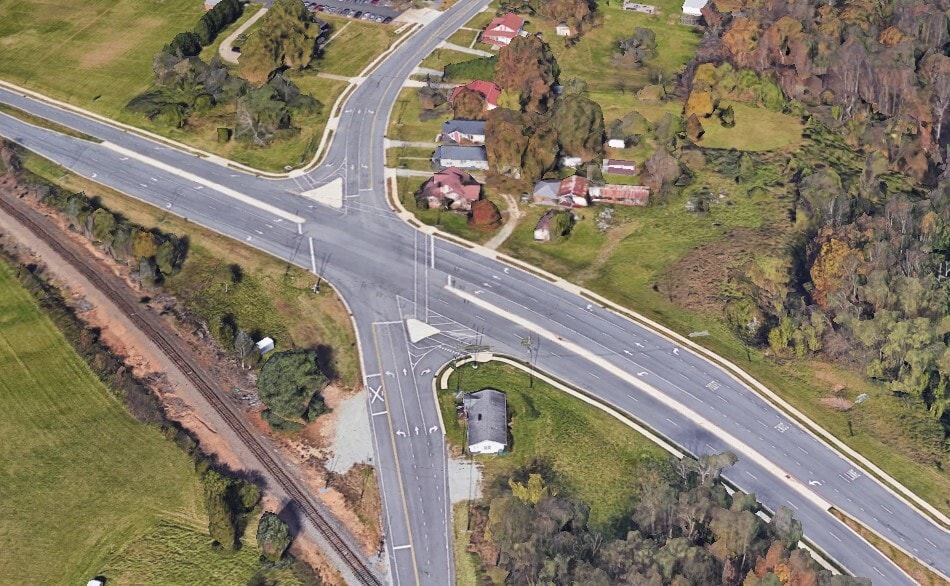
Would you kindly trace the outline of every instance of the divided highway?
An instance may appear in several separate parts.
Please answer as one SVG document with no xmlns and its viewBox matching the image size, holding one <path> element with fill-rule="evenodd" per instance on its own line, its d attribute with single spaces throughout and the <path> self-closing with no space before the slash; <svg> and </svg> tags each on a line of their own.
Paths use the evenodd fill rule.
<svg viewBox="0 0 950 586">
<path fill-rule="evenodd" d="M 527 358 L 520 340 L 529 335 L 539 342 L 535 365 L 641 421 L 693 454 L 731 449 L 741 460 L 725 476 L 771 509 L 787 505 L 803 523 L 806 537 L 849 571 L 884 584 L 913 584 L 907 575 L 827 512 L 829 505 L 847 512 L 946 576 L 950 574 L 950 535 L 937 525 L 714 364 L 654 332 L 536 276 L 411 228 L 394 214 L 386 199 L 383 142 L 390 109 L 410 71 L 436 46 L 487 4 L 487 0 L 462 0 L 399 47 L 364 80 L 347 101 L 333 141 L 321 166 L 297 178 L 274 180 L 258 178 L 7 90 L 0 90 L 1 101 L 104 140 L 101 145 L 66 136 L 0 114 L 0 133 L 66 168 L 320 274 L 331 282 L 351 308 L 358 336 L 384 506 L 390 576 L 393 584 L 453 584 L 445 444 L 432 388 L 432 373 L 471 343 L 490 345 L 493 351 Z M 339 210 L 326 207 L 299 194 L 339 178 L 343 180 L 344 206 Z M 413 344 L 407 337 L 406 318 L 419 318 L 442 332 Z"/>
</svg>

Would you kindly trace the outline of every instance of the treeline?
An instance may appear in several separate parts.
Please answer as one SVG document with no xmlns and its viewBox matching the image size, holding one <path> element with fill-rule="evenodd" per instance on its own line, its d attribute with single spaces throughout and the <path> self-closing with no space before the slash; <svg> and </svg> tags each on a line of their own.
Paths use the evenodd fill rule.
<svg viewBox="0 0 950 586">
<path fill-rule="evenodd" d="M 797 547 L 802 535 L 802 526 L 784 506 L 766 523 L 756 514 L 759 508 L 754 495 L 738 492 L 730 495 L 719 480 L 720 471 L 737 460 L 729 453 L 679 461 L 665 473 L 653 471 L 638 479 L 640 499 L 635 503 L 626 537 L 613 539 L 588 527 L 589 506 L 580 500 L 563 495 L 535 469 L 521 470 L 508 480 L 508 486 L 488 503 L 474 510 L 473 548 L 480 556 L 489 579 L 495 584 L 613 585 L 618 584 L 712 584 L 756 586 L 784 583 L 845 586 L 871 583 L 868 579 L 834 575 L 819 568 L 807 552 Z"/>
<path fill-rule="evenodd" d="M 884 153 L 892 167 L 933 188 L 945 165 L 950 95 L 950 59 L 945 52 L 949 35 L 946 2 L 925 2 L 918 0 L 885 0 L 878 2 L 827 3 L 817 0 L 789 3 L 770 3 L 766 9 L 756 0 L 713 0 L 703 11 L 708 26 L 691 70 L 699 63 L 729 61 L 738 69 L 750 69 L 765 76 L 781 87 L 785 95 L 806 105 L 823 122 L 841 133 L 853 148 Z"/>
<path fill-rule="evenodd" d="M 586 0 L 503 0 L 499 7 L 499 15 L 508 12 L 514 12 L 530 16 L 538 15 L 549 20 L 554 24 L 565 23 L 572 29 L 573 35 L 565 39 L 565 43 L 569 46 L 576 44 L 581 34 L 597 24 L 596 15 L 596 3 Z"/>
<path fill-rule="evenodd" d="M 244 6 L 240 0 L 222 0 L 211 9 L 207 11 L 202 15 L 193 31 L 178 32 L 171 42 L 163 47 L 162 52 L 181 57 L 190 57 L 197 56 L 201 51 L 203 47 L 211 45 L 219 33 L 238 20 L 242 15 Z"/>
<path fill-rule="evenodd" d="M 179 271 L 187 255 L 188 239 L 154 229 L 148 229 L 132 222 L 102 206 L 96 199 L 87 197 L 84 193 L 72 193 L 54 186 L 33 187 L 32 191 L 38 201 L 61 212 L 76 230 L 104 249 L 115 259 L 130 265 L 134 268 L 143 286 L 148 287 L 160 284 L 164 278 L 173 275 Z"/>
</svg>

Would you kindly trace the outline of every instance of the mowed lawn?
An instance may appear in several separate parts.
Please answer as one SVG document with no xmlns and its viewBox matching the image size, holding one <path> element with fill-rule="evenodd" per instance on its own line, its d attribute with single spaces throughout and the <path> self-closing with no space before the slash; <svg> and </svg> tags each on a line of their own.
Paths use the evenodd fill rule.
<svg viewBox="0 0 950 586">
<path fill-rule="evenodd" d="M 179 32 L 193 29 L 204 10 L 201 0 L 20 0 L 0 3 L 0 78 L 10 81 L 109 116 L 115 116 L 133 96 L 147 89 L 152 78 L 151 64 L 154 55 Z"/>
<path fill-rule="evenodd" d="M 504 480 L 515 470 L 536 460 L 547 462 L 557 475 L 554 482 L 562 491 L 591 505 L 590 523 L 593 528 L 611 533 L 619 530 L 622 535 L 636 495 L 636 480 L 646 467 L 664 465 L 669 455 L 663 449 L 610 415 L 537 379 L 532 384 L 527 373 L 511 366 L 493 362 L 474 368 L 464 364 L 450 378 L 447 390 L 438 393 L 448 441 L 459 446 L 464 444 L 465 432 L 456 417 L 454 396 L 457 388 L 464 392 L 472 392 L 488 387 L 502 390 L 507 395 L 512 441 L 511 452 L 503 456 L 479 456 L 474 459 L 483 466 L 485 485 Z"/>
<path fill-rule="evenodd" d="M 253 545 L 236 556 L 223 556 L 211 550 L 199 482 L 190 459 L 156 429 L 136 422 L 98 380 L 16 280 L 10 267 L 0 264 L 0 438 L 0 582 L 30 584 L 79 584 L 110 568 L 126 568 L 124 583 L 173 583 L 166 580 L 186 567 L 204 583 L 246 582 L 258 566 Z"/>
</svg>

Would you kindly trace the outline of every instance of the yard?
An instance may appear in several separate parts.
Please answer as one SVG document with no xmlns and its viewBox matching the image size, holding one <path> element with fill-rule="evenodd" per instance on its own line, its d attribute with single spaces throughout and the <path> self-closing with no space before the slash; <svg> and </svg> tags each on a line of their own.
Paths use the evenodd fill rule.
<svg viewBox="0 0 950 586">
<path fill-rule="evenodd" d="M 393 106 L 387 137 L 392 140 L 396 140 L 420 142 L 434 142 L 441 131 L 442 122 L 451 119 L 452 115 L 450 110 L 444 108 L 442 115 L 435 116 L 428 120 L 423 121 L 419 118 L 423 111 L 419 103 L 418 94 L 419 88 L 408 87 L 403 88 Z"/>
<path fill-rule="evenodd" d="M 716 117 L 702 120 L 705 133 L 698 145 L 706 148 L 733 149 L 749 151 L 763 151 L 785 147 L 800 142 L 803 127 L 799 118 L 743 103 L 732 103 L 735 115 L 735 127 L 725 128 Z"/>
<path fill-rule="evenodd" d="M 407 169 L 419 171 L 432 171 L 433 167 L 431 159 L 435 148 L 422 147 L 396 146 L 386 150 L 386 163 L 387 167 L 401 169 Z"/>
<path fill-rule="evenodd" d="M 3 497 L 0 501 L 0 574 L 24 584 L 79 584 L 100 573 L 116 583 L 245 583 L 260 567 L 253 537 L 233 556 L 212 551 L 202 499 L 202 490 L 191 459 L 171 442 L 164 439 L 157 427 L 146 426 L 134 420 L 100 382 L 14 278 L 11 268 L 0 262 L 0 393 L 0 468 L 4 472 Z"/>
<path fill-rule="evenodd" d="M 606 413 L 567 394 L 540 380 L 531 381 L 527 373 L 510 366 L 492 362 L 479 365 L 477 370 L 465 364 L 450 377 L 447 391 L 439 391 L 439 401 L 445 423 L 447 440 L 457 448 L 465 444 L 465 430 L 456 417 L 455 391 L 471 392 L 490 387 L 506 392 L 513 445 L 507 455 L 475 457 L 484 470 L 483 486 L 491 486 L 533 461 L 542 461 L 549 465 L 556 477 L 553 483 L 565 492 L 588 503 L 591 507 L 590 526 L 614 538 L 625 534 L 633 501 L 636 496 L 633 479 L 647 467 L 665 465 L 669 454 L 649 440 Z"/>
</svg>

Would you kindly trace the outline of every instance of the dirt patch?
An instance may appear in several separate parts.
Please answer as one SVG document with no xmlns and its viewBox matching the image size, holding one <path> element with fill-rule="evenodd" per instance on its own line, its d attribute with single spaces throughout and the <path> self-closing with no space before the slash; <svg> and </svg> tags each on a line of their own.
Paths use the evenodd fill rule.
<svg viewBox="0 0 950 586">
<path fill-rule="evenodd" d="M 673 303 L 692 311 L 721 313 L 723 305 L 722 296 L 731 273 L 742 265 L 755 257 L 769 237 L 765 231 L 738 228 L 730 231 L 720 240 L 700 246 L 686 254 L 679 260 L 671 265 L 665 275 L 657 277 L 657 289 L 664 295 L 671 298 Z"/>
<path fill-rule="evenodd" d="M 852 402 L 842 397 L 826 397 L 819 399 L 819 403 L 824 407 L 839 411 L 848 411 L 852 409 L 854 405 Z"/>
<path fill-rule="evenodd" d="M 331 384 L 322 393 L 325 402 L 332 411 L 295 433 L 278 435 L 274 438 L 283 456 L 295 465 L 298 474 L 308 488 L 351 532 L 368 556 L 377 552 L 382 533 L 381 522 L 382 509 L 374 468 L 359 460 L 353 460 L 352 446 L 343 446 L 347 442 L 357 444 L 370 440 L 366 411 L 354 410 L 353 405 L 365 405 L 365 394 L 352 392 Z M 354 438 L 348 433 L 355 423 L 359 428 L 360 421 L 367 430 L 359 432 L 366 437 Z M 255 420 L 265 431 L 268 427 L 258 415 Z M 341 449 L 337 455 L 334 451 L 339 445 Z"/>
</svg>

